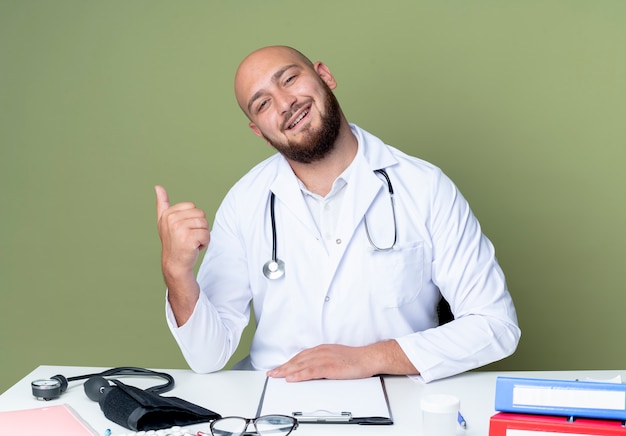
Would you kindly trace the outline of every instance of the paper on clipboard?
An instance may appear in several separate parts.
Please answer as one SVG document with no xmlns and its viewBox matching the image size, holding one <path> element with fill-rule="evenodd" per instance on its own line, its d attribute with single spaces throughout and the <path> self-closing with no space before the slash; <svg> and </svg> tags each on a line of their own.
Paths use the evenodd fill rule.
<svg viewBox="0 0 626 436">
<path fill-rule="evenodd" d="M 268 378 L 259 405 L 258 416 L 270 414 L 281 414 L 296 417 L 299 422 L 326 423 L 377 424 L 394 424 L 389 406 L 383 377 L 376 377 L 353 380 L 318 380 L 290 383 L 281 378 Z"/>
</svg>

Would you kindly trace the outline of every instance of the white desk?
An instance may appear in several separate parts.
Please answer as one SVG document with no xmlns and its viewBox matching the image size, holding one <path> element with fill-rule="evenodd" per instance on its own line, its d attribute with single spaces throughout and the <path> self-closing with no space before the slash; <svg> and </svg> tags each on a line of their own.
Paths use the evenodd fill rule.
<svg viewBox="0 0 626 436">
<path fill-rule="evenodd" d="M 404 377 L 386 377 L 385 380 L 394 422 L 392 426 L 367 426 L 339 424 L 301 424 L 292 435 L 297 436 L 324 435 L 359 436 L 378 435 L 401 436 L 420 435 L 421 416 L 419 412 L 419 401 L 422 395 L 430 393 L 451 393 L 461 398 L 461 410 L 468 424 L 467 430 L 458 429 L 457 435 L 474 436 L 487 436 L 490 417 L 495 413 L 493 405 L 496 375 L 569 379 L 591 377 L 599 379 L 606 379 L 619 375 L 626 379 L 626 370 L 611 371 L 552 371 L 530 372 L 472 372 L 426 384 Z M 176 396 L 214 411 L 224 416 L 235 415 L 254 418 L 265 379 L 264 372 L 246 371 L 223 371 L 211 374 L 196 374 L 188 370 L 158 370 L 172 374 L 176 382 L 175 389 L 163 395 Z M 0 396 L 0 410 L 12 410 L 33 408 L 57 404 L 68 403 L 97 431 L 104 433 L 105 429 L 110 428 L 113 436 L 131 432 L 106 419 L 100 409 L 98 403 L 91 401 L 85 396 L 82 385 L 83 381 L 71 382 L 67 391 L 58 399 L 46 402 L 38 401 L 31 395 L 31 380 L 50 377 L 59 373 L 67 377 L 99 372 L 109 368 L 47 366 L 40 366 L 33 371 Z M 124 377 L 128 383 L 143 388 L 161 383 L 161 379 Z M 208 432 L 208 424 L 199 424 L 186 427 L 191 430 Z"/>
</svg>

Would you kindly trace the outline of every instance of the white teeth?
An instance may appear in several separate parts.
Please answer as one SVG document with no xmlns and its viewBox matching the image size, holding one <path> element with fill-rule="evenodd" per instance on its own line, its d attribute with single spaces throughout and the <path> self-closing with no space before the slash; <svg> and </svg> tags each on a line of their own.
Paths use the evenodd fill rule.
<svg viewBox="0 0 626 436">
<path fill-rule="evenodd" d="M 291 129 L 295 127 L 299 122 L 303 118 L 308 114 L 308 111 L 304 111 L 289 127 Z"/>
</svg>

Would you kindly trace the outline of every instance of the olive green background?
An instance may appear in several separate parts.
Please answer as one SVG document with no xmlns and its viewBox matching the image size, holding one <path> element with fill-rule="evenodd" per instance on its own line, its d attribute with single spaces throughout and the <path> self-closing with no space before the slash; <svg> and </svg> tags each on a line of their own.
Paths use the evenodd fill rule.
<svg viewBox="0 0 626 436">
<path fill-rule="evenodd" d="M 164 321 L 164 287 L 160 272 L 160 244 L 156 233 L 153 184 L 166 185 L 173 201 L 194 200 L 211 218 L 227 190 L 243 173 L 273 151 L 249 131 L 232 95 L 232 78 L 239 61 L 251 50 L 269 44 L 288 44 L 329 65 L 339 84 L 337 94 L 349 119 L 394 145 L 438 165 L 457 183 L 494 243 L 516 304 L 523 334 L 517 353 L 487 369 L 603 369 L 626 368 L 624 267 L 626 240 L 626 170 L 626 3 L 622 0 L 476 0 L 294 1 L 0 0 L 0 392 L 41 364 L 110 366 L 187 367 Z"/>
</svg>

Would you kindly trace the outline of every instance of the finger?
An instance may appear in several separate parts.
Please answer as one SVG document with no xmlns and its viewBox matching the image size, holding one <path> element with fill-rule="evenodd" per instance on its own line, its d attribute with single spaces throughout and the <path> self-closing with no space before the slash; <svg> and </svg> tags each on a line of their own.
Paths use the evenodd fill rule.
<svg viewBox="0 0 626 436">
<path fill-rule="evenodd" d="M 282 365 L 281 367 L 277 367 L 270 370 L 266 372 L 266 374 L 268 377 L 275 378 L 283 378 L 283 374 Z"/>
<path fill-rule="evenodd" d="M 201 236 L 198 241 L 198 250 L 200 251 L 208 247 L 208 245 L 210 241 L 210 233 L 208 229 L 207 229 L 202 232 Z"/>
<path fill-rule="evenodd" d="M 267 376 L 275 378 L 284 378 L 289 377 L 298 372 L 303 370 L 307 366 L 306 351 L 308 350 L 304 350 L 294 356 L 288 361 L 279 366 L 272 369 L 267 372 Z M 306 355 L 303 358 L 303 353 Z"/>
<path fill-rule="evenodd" d="M 164 187 L 157 185 L 155 187 L 156 197 L 157 219 L 159 219 L 165 211 L 170 207 L 169 198 L 168 194 Z"/>
<path fill-rule="evenodd" d="M 276 378 L 283 378 L 288 374 L 289 374 L 292 369 L 293 366 L 292 361 L 293 363 L 293 358 L 286 362 L 281 365 L 270 370 L 266 373 L 269 377 Z"/>
</svg>

